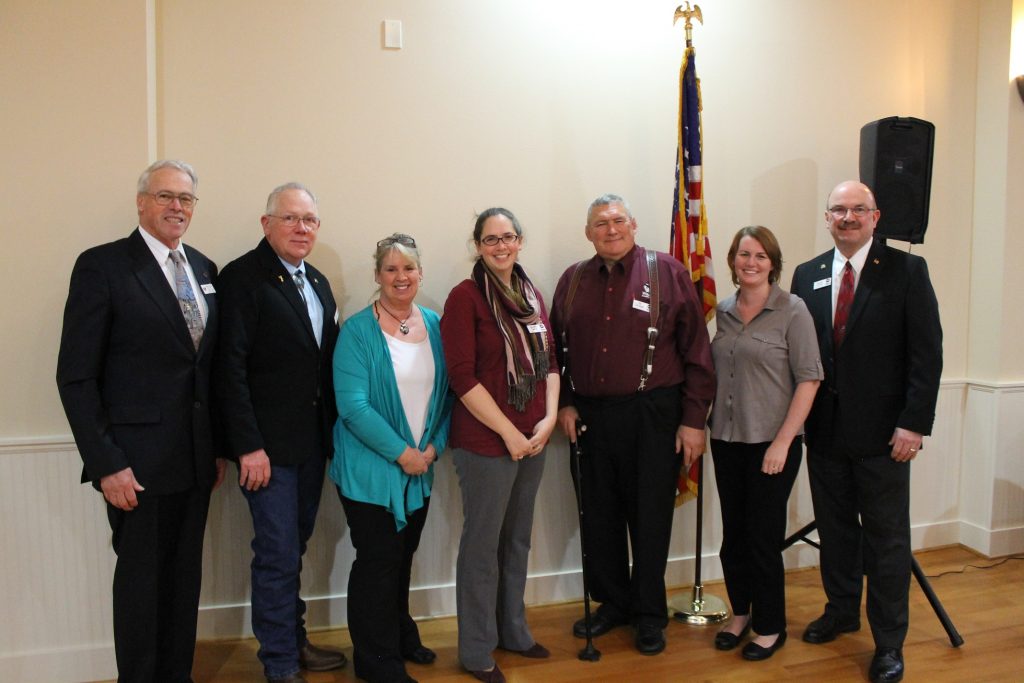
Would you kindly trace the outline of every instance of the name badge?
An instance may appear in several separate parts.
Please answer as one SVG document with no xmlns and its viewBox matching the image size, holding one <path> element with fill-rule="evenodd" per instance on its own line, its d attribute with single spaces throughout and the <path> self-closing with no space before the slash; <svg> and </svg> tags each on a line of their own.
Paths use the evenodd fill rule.
<svg viewBox="0 0 1024 683">
<path fill-rule="evenodd" d="M 826 279 L 819 280 L 813 283 L 813 289 L 817 290 L 831 285 L 832 279 L 830 278 L 824 278 Z"/>
<path fill-rule="evenodd" d="M 542 323 L 535 323 L 527 326 L 528 331 L 531 333 L 542 333 L 547 331 L 546 326 Z"/>
<path fill-rule="evenodd" d="M 201 289 L 204 294 L 215 294 L 215 289 L 213 284 L 202 284 Z"/>
<path fill-rule="evenodd" d="M 631 306 L 635 309 L 646 312 L 650 313 L 650 305 L 649 303 L 634 299 Z"/>
</svg>

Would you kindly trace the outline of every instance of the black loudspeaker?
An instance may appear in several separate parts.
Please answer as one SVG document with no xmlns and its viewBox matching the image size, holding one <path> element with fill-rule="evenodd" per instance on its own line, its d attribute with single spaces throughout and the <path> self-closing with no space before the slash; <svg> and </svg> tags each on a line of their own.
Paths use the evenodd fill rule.
<svg viewBox="0 0 1024 683">
<path fill-rule="evenodd" d="M 860 180 L 873 190 L 881 216 L 875 231 L 876 236 L 906 241 L 915 244 L 923 243 L 928 222 L 935 126 L 930 122 L 915 118 L 889 117 L 866 124 L 860 131 Z"/>
</svg>

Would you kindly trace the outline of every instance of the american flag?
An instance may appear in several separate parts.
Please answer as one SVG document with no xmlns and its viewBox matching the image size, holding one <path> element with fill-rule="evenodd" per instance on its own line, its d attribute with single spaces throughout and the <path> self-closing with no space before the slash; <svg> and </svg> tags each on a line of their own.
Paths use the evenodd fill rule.
<svg viewBox="0 0 1024 683">
<path fill-rule="evenodd" d="M 698 298 L 702 303 L 705 320 L 710 321 L 714 316 L 717 299 L 711 260 L 711 255 L 702 190 L 702 143 L 700 85 L 696 73 L 694 48 L 686 47 L 680 70 L 680 82 L 678 134 L 670 246 L 672 255 L 686 265 L 696 288 Z M 679 473 L 677 505 L 696 496 L 698 485 L 698 462 L 694 462 L 688 473 Z"/>
</svg>

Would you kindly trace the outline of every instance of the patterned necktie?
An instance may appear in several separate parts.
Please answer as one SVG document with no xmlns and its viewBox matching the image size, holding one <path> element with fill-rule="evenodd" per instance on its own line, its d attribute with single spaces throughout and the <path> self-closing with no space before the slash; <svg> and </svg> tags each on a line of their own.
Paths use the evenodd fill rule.
<svg viewBox="0 0 1024 683">
<path fill-rule="evenodd" d="M 303 270 L 296 270 L 293 274 L 293 280 L 298 290 L 299 295 L 304 305 L 308 306 L 305 295 L 305 282 Z"/>
<path fill-rule="evenodd" d="M 834 319 L 833 338 L 835 348 L 839 347 L 845 336 L 850 307 L 854 297 L 854 272 L 848 260 L 844 267 L 841 284 L 837 299 Z"/>
<path fill-rule="evenodd" d="M 203 335 L 204 326 L 200 309 L 186 272 L 184 258 L 179 251 L 170 251 L 169 255 L 174 264 L 177 298 L 195 348 L 197 351 Z"/>
</svg>

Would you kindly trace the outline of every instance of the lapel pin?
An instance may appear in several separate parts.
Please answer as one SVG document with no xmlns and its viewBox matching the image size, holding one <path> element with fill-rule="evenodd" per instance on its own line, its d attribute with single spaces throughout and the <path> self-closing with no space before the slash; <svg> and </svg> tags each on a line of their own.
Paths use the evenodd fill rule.
<svg viewBox="0 0 1024 683">
<path fill-rule="evenodd" d="M 820 269 L 822 270 L 826 269 L 826 265 L 823 263 L 821 264 L 820 265 Z"/>
<path fill-rule="evenodd" d="M 872 260 L 875 265 L 879 265 L 880 264 L 880 260 L 876 258 Z"/>
<path fill-rule="evenodd" d="M 281 283 L 285 282 L 283 276 L 279 275 L 278 274 L 278 278 Z"/>
<path fill-rule="evenodd" d="M 313 279 L 314 283 L 319 284 L 318 280 L 315 276 Z"/>
</svg>

